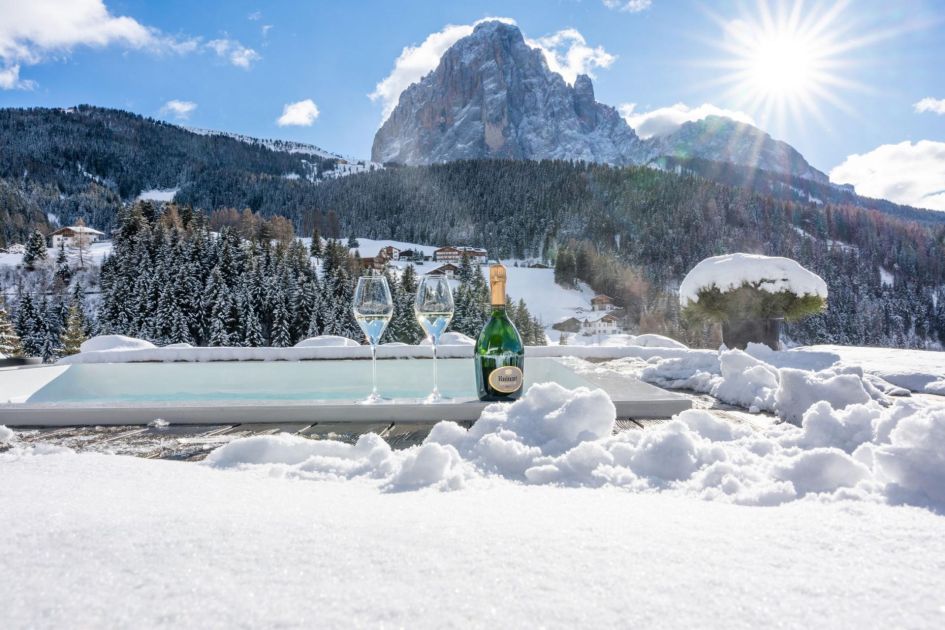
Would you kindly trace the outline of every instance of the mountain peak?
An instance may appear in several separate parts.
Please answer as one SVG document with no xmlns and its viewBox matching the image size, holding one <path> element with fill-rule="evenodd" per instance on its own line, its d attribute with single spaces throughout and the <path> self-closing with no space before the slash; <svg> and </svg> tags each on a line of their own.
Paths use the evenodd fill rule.
<svg viewBox="0 0 945 630">
<path fill-rule="evenodd" d="M 754 126 L 716 115 L 689 122 L 667 135 L 641 140 L 614 108 L 597 102 L 593 82 L 587 74 L 577 75 L 573 87 L 549 67 L 541 50 L 530 46 L 517 26 L 496 19 L 478 23 L 471 34 L 455 42 L 442 56 L 436 69 L 404 90 L 395 109 L 374 136 L 372 161 L 419 165 L 465 159 L 563 159 L 624 165 L 649 163 L 664 156 L 707 159 L 778 172 L 826 183 L 828 177 L 813 167 L 790 145 L 776 140 Z"/>
<path fill-rule="evenodd" d="M 596 102 L 590 77 L 581 75 L 572 87 L 558 74 L 549 69 L 541 51 L 528 45 L 517 26 L 498 21 L 487 21 L 477 25 L 472 34 L 458 41 L 444 53 L 436 69 L 402 93 L 398 105 L 376 134 L 371 154 L 375 161 L 423 164 L 461 159 L 501 158 L 516 159 L 568 159 L 627 164 L 643 158 L 643 143 L 612 108 Z"/>
</svg>

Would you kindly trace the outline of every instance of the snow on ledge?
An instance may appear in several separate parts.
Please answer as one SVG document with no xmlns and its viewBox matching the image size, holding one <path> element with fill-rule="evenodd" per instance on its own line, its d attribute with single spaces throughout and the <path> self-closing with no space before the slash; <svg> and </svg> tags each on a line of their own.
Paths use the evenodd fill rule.
<svg viewBox="0 0 945 630">
<path fill-rule="evenodd" d="M 745 284 L 757 284 L 760 290 L 771 293 L 776 293 L 786 290 L 791 291 L 799 296 L 814 295 L 826 299 L 828 294 L 826 283 L 816 274 L 806 269 L 793 259 L 741 253 L 736 253 L 707 258 L 696 265 L 686 276 L 680 285 L 679 294 L 680 306 L 685 307 L 699 301 L 698 292 L 715 287 L 724 292 L 736 289 Z"/>
<path fill-rule="evenodd" d="M 57 363 L 61 365 L 100 363 L 261 361 L 290 361 L 370 358 L 370 347 L 344 337 L 326 336 L 307 339 L 290 348 L 258 347 L 194 347 L 187 344 L 175 344 L 159 348 L 144 340 L 117 335 L 108 335 L 91 338 L 83 344 L 80 353 L 62 358 Z M 608 360 L 632 357 L 643 359 L 681 357 L 689 353 L 707 353 L 714 356 L 717 352 L 709 350 L 690 350 L 670 339 L 656 335 L 638 336 L 639 345 L 589 346 L 530 346 L 525 349 L 528 357 L 574 357 L 587 359 Z M 391 343 L 378 346 L 377 357 L 384 359 L 431 358 L 433 349 L 427 342 L 416 345 Z M 464 335 L 446 333 L 442 336 L 437 355 L 441 358 L 472 358 L 474 341 Z"/>
</svg>

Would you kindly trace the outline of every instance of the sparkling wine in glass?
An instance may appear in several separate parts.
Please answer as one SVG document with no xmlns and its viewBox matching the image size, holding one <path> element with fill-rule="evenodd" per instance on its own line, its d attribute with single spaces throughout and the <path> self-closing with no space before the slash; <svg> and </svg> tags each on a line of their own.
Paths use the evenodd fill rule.
<svg viewBox="0 0 945 630">
<path fill-rule="evenodd" d="M 371 347 L 372 363 L 372 392 L 363 402 L 368 403 L 375 403 L 383 400 L 378 392 L 377 385 L 376 362 L 376 347 L 386 328 L 393 314 L 393 301 L 386 278 L 380 275 L 359 277 L 354 297 L 354 315 L 357 322 L 364 333 Z"/>
<path fill-rule="evenodd" d="M 418 322 L 432 342 L 433 356 L 433 392 L 427 397 L 426 402 L 433 403 L 444 400 L 438 389 L 437 362 L 437 348 L 440 337 L 451 321 L 454 311 L 454 304 L 448 279 L 441 275 L 435 274 L 425 276 L 419 284 L 414 306 L 415 314 Z"/>
</svg>

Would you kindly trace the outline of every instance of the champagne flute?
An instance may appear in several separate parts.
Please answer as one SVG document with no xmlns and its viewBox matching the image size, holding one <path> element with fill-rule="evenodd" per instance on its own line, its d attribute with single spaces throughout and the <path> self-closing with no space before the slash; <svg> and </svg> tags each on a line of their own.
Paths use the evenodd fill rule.
<svg viewBox="0 0 945 630">
<path fill-rule="evenodd" d="M 372 393 L 362 402 L 367 403 L 376 403 L 383 400 L 378 392 L 377 385 L 376 362 L 376 347 L 386 328 L 393 314 L 393 301 L 385 276 L 360 276 L 357 285 L 354 297 L 354 316 L 371 346 L 372 366 Z"/>
<path fill-rule="evenodd" d="M 415 300 L 414 309 L 418 322 L 432 342 L 433 358 L 433 392 L 426 398 L 425 402 L 434 403 L 444 400 L 438 389 L 437 360 L 437 348 L 440 337 L 451 321 L 454 311 L 454 304 L 448 279 L 442 275 L 432 274 L 424 277 L 419 284 Z"/>
</svg>

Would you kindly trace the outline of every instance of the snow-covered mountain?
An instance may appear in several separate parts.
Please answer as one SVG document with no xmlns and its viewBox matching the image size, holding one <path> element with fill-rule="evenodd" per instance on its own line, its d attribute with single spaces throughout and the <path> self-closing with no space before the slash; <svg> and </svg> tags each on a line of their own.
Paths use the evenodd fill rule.
<svg viewBox="0 0 945 630">
<path fill-rule="evenodd" d="M 810 165 L 794 148 L 755 127 L 716 116 L 685 124 L 669 135 L 642 140 L 614 108 L 596 101 L 591 78 L 580 74 L 571 87 L 560 74 L 550 70 L 540 50 L 530 47 L 517 27 L 497 21 L 479 23 L 472 34 L 458 41 L 444 53 L 436 69 L 403 91 L 397 106 L 375 135 L 371 158 L 377 162 L 395 162 L 412 165 L 485 158 L 582 160 L 620 165 L 649 163 L 663 156 L 693 157 L 786 173 L 826 184 L 827 176 Z"/>
<path fill-rule="evenodd" d="M 437 69 L 401 93 L 398 105 L 376 134 L 372 150 L 372 161 L 425 164 L 462 159 L 491 158 L 533 159 L 576 159 L 617 164 L 640 162 L 646 155 L 645 145 L 614 109 L 596 102 L 589 77 L 579 76 L 572 87 L 558 74 L 549 69 L 540 51 L 528 46 L 518 28 L 504 23 L 492 21 L 479 24 L 471 35 L 460 40 L 443 54 Z"/>
<path fill-rule="evenodd" d="M 724 117 L 709 116 L 703 119 L 684 123 L 680 128 L 666 136 L 655 136 L 647 141 L 651 148 L 650 159 L 666 156 L 682 158 L 698 158 L 752 167 L 775 172 L 787 173 L 823 184 L 830 183 L 827 175 L 811 166 L 799 152 L 787 143 L 776 140 L 759 128 Z"/>
</svg>

